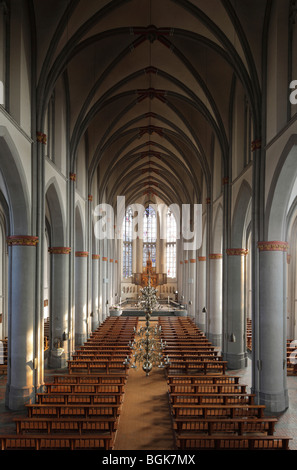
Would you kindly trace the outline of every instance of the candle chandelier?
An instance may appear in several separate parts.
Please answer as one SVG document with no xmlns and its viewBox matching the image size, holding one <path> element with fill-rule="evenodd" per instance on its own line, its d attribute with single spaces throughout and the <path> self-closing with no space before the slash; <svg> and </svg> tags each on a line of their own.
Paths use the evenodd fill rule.
<svg viewBox="0 0 297 470">
<path fill-rule="evenodd" d="M 132 368 L 137 368 L 141 363 L 143 371 L 146 373 L 147 377 L 155 365 L 159 368 L 164 368 L 169 365 L 169 358 L 163 354 L 166 344 L 161 337 L 161 326 L 150 327 L 150 320 L 153 310 L 159 308 L 157 297 L 157 289 L 151 286 L 151 280 L 149 275 L 148 281 L 148 285 L 141 289 L 142 297 L 141 303 L 145 311 L 145 326 L 136 331 L 135 328 L 135 337 L 139 338 L 129 342 L 129 345 L 134 352 L 131 360 L 128 356 L 124 363 L 128 365 Z"/>
</svg>

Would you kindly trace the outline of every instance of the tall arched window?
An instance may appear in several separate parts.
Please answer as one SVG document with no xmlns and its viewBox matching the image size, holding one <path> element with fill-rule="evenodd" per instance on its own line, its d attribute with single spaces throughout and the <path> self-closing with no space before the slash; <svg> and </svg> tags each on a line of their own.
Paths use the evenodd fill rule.
<svg viewBox="0 0 297 470">
<path fill-rule="evenodd" d="M 146 266 L 146 264 L 149 254 L 152 261 L 152 266 L 155 267 L 156 265 L 156 250 L 157 228 L 157 215 L 155 210 L 150 206 L 148 206 L 144 213 L 143 222 L 143 266 Z"/>
<path fill-rule="evenodd" d="M 167 241 L 166 246 L 166 250 L 167 272 L 167 278 L 176 278 L 176 231 L 177 229 L 175 217 L 171 210 L 169 208 L 167 214 L 166 226 L 167 232 L 166 237 Z"/>
<path fill-rule="evenodd" d="M 122 230 L 123 238 L 123 278 L 127 278 L 132 276 L 132 246 L 133 214 L 132 209 L 133 208 L 129 207 L 126 212 L 123 222 Z"/>
</svg>

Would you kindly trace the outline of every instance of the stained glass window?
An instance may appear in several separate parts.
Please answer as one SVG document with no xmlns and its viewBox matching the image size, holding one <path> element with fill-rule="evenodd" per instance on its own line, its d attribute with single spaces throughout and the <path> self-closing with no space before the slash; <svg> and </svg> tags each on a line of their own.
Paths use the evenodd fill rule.
<svg viewBox="0 0 297 470">
<path fill-rule="evenodd" d="M 157 215 L 155 210 L 150 206 L 148 206 L 144 213 L 143 222 L 143 266 L 146 266 L 146 264 L 149 254 L 152 261 L 152 266 L 155 267 L 156 265 L 156 249 L 157 227 Z"/>
<path fill-rule="evenodd" d="M 176 221 L 174 215 L 170 209 L 168 209 L 167 216 L 167 239 L 166 250 L 167 272 L 167 278 L 176 278 L 176 232 L 177 228 L 176 225 Z"/>
<path fill-rule="evenodd" d="M 126 212 L 123 222 L 122 233 L 123 231 L 123 277 L 126 278 L 132 276 L 132 241 L 133 215 L 131 207 L 129 207 Z"/>
</svg>

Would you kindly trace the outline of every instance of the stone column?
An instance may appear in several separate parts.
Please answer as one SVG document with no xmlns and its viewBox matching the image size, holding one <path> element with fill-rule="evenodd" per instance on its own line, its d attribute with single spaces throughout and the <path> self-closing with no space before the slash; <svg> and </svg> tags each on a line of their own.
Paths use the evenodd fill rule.
<svg viewBox="0 0 297 470">
<path fill-rule="evenodd" d="M 227 310 L 224 316 L 223 353 L 224 360 L 228 361 L 228 369 L 240 369 L 247 366 L 246 340 L 245 303 L 245 287 L 244 283 L 245 279 L 245 259 L 247 254 L 247 250 L 242 248 L 236 249 L 227 249 L 227 302 L 226 306 Z"/>
<path fill-rule="evenodd" d="M 102 284 L 101 282 L 102 290 L 102 321 L 104 322 L 108 315 L 107 314 L 107 304 L 106 306 L 107 298 L 107 264 L 108 258 L 104 256 L 100 259 L 102 259 Z"/>
<path fill-rule="evenodd" d="M 100 323 L 99 312 L 99 265 L 100 255 L 96 254 L 92 254 L 92 331 L 94 331 L 98 328 Z"/>
<path fill-rule="evenodd" d="M 203 310 L 206 306 L 206 257 L 201 255 L 198 259 L 198 315 L 198 327 L 205 333 L 206 323 L 206 314 Z"/>
<path fill-rule="evenodd" d="M 109 308 L 113 303 L 114 305 L 114 260 L 115 259 L 111 258 L 109 260 L 109 277 L 108 275 L 109 281 L 109 304 L 110 302 Z"/>
<path fill-rule="evenodd" d="M 66 362 L 69 357 L 69 346 L 68 342 L 69 338 L 69 314 L 68 310 L 69 298 L 69 255 L 72 249 L 68 247 L 50 247 L 49 252 L 51 255 L 51 289 L 50 312 L 50 347 L 48 361 L 49 368 L 64 368 L 67 364 Z"/>
<path fill-rule="evenodd" d="M 283 412 L 288 406 L 287 376 L 286 361 L 286 259 L 287 243 L 279 241 L 264 241 L 258 243 L 259 255 L 259 318 L 253 321 L 253 328 L 258 328 L 258 341 L 253 330 L 253 373 L 258 375 L 257 386 L 256 391 L 253 386 L 252 393 L 256 393 L 260 403 L 265 405 L 268 412 L 274 413 Z"/>
<path fill-rule="evenodd" d="M 99 313 L 98 311 L 99 319 L 99 325 L 102 323 L 103 319 L 103 302 L 102 298 L 103 292 L 103 267 L 102 256 L 100 255 L 98 256 L 100 257 L 98 261 L 99 266 L 98 283 L 98 305 Z"/>
<path fill-rule="evenodd" d="M 185 249 L 183 252 L 183 291 L 182 293 L 184 298 L 182 301 L 183 304 L 186 305 L 188 301 L 188 253 Z"/>
<path fill-rule="evenodd" d="M 12 236 L 7 239 L 9 254 L 9 308 L 8 363 L 6 394 L 6 406 L 12 410 L 23 410 L 26 403 L 34 403 L 35 399 L 35 375 L 37 371 L 38 365 L 37 357 L 35 357 L 35 331 L 38 325 L 35 325 L 35 283 L 36 261 L 36 248 L 38 241 L 38 237 L 26 236 Z"/>
<path fill-rule="evenodd" d="M 88 252 L 82 251 L 76 251 L 75 254 L 75 345 L 79 346 L 85 343 L 87 340 L 88 333 L 87 328 L 87 265 Z"/>
<path fill-rule="evenodd" d="M 183 292 L 183 260 L 181 260 L 179 261 L 178 270 L 179 270 L 178 277 L 178 301 L 181 301 L 181 296 Z"/>
<path fill-rule="evenodd" d="M 208 316 L 208 336 L 210 341 L 216 346 L 221 346 L 222 338 L 222 254 L 209 254 L 210 264 L 210 296 Z"/>
<path fill-rule="evenodd" d="M 196 258 L 194 258 L 194 257 L 196 253 L 191 251 L 189 259 L 189 270 L 188 287 L 189 291 L 188 314 L 193 320 L 195 320 L 196 308 Z"/>
</svg>

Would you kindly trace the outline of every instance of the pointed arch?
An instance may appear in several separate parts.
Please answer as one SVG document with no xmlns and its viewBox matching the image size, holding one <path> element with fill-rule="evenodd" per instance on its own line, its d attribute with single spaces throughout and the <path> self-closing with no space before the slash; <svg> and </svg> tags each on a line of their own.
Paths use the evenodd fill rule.
<svg viewBox="0 0 297 470">
<path fill-rule="evenodd" d="M 46 199 L 50 215 L 51 228 L 51 232 L 50 237 L 52 246 L 65 246 L 65 239 L 66 233 L 65 226 L 65 216 L 63 204 L 63 200 L 60 189 L 57 182 L 56 178 L 53 177 L 47 184 L 45 189 Z"/>
<path fill-rule="evenodd" d="M 213 253 L 222 253 L 222 249 L 223 227 L 223 208 L 221 203 L 220 203 L 217 208 L 214 220 L 213 228 L 213 232 L 212 249 Z"/>
<path fill-rule="evenodd" d="M 10 211 L 10 233 L 18 235 L 30 233 L 30 225 L 31 221 L 29 205 L 30 198 L 26 182 L 27 180 L 26 176 L 19 153 L 15 145 L 12 137 L 6 127 L 0 125 L 0 171 L 2 175 L 8 200 L 8 204 Z"/>
<path fill-rule="evenodd" d="M 276 166 L 267 200 L 266 209 L 266 225 L 265 234 L 267 240 L 273 240 L 286 241 L 286 222 L 288 207 L 295 181 L 297 177 L 297 168 L 296 164 L 297 158 L 297 135 L 295 134 L 289 138 L 279 159 L 278 165 Z"/>
<path fill-rule="evenodd" d="M 232 221 L 231 234 L 231 247 L 236 248 L 240 248 L 245 246 L 246 240 L 246 232 L 247 226 L 249 222 L 247 219 L 249 212 L 249 207 L 251 202 L 252 192 L 251 187 L 246 180 L 243 180 L 239 189 L 235 203 Z"/>
</svg>

